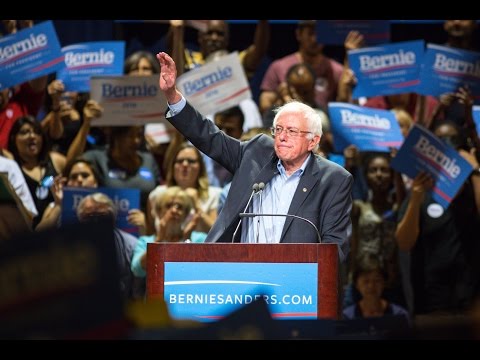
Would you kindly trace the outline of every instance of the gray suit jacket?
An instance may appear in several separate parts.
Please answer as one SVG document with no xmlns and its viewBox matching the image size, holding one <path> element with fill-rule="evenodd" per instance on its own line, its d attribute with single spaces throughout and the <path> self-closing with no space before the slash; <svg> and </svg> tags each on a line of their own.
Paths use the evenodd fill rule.
<svg viewBox="0 0 480 360">
<path fill-rule="evenodd" d="M 278 159 L 274 151 L 274 143 L 272 138 L 264 134 L 258 135 L 249 141 L 243 142 L 228 136 L 218 129 L 212 121 L 203 117 L 187 102 L 185 108 L 175 116 L 167 118 L 189 141 L 204 153 L 222 165 L 234 175 L 229 193 L 222 211 L 207 237 L 206 242 L 231 242 L 234 231 L 240 219 L 238 214 L 243 212 L 252 191 L 253 184 L 262 182 L 267 183 L 278 173 L 276 166 Z M 351 190 L 353 179 L 350 173 L 340 166 L 319 156 L 312 156 L 301 178 L 289 209 L 289 214 L 295 215 L 309 219 L 318 227 L 323 243 L 335 243 L 339 245 L 339 258 L 344 261 L 349 249 L 349 238 L 351 234 L 351 221 L 350 214 L 352 205 Z M 287 218 L 281 236 L 281 243 L 316 243 L 318 239 L 314 229 L 299 219 Z"/>
</svg>

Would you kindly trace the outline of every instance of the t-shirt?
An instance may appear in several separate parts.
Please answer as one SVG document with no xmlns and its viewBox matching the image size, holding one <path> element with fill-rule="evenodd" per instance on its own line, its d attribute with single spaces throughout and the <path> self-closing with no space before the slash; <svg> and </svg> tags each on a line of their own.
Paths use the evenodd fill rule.
<svg viewBox="0 0 480 360">
<path fill-rule="evenodd" d="M 21 86 L 19 91 L 12 96 L 3 110 L 0 110 L 0 148 L 7 148 L 9 134 L 12 127 L 15 122 L 19 117 L 29 115 L 36 116 L 43 99 L 43 92 L 34 92 L 28 83 L 21 84 Z"/>
</svg>

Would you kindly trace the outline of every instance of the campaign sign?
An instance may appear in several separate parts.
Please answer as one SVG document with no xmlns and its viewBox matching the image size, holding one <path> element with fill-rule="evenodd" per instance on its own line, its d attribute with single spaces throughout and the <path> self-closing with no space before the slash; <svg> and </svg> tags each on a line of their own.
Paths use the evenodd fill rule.
<svg viewBox="0 0 480 360">
<path fill-rule="evenodd" d="M 62 80 L 65 86 L 66 91 L 90 92 L 90 77 L 94 75 L 123 75 L 123 68 L 125 45 L 125 41 L 114 41 L 112 42 L 91 42 L 74 44 L 61 48 L 65 58 L 65 67 L 57 72 L 57 79 Z"/>
<path fill-rule="evenodd" d="M 165 269 L 164 296 L 171 316 L 180 319 L 188 319 L 206 322 L 218 320 L 232 312 L 262 297 L 268 305 L 273 318 L 282 319 L 317 319 L 317 293 L 318 265 L 311 263 L 240 263 L 218 262 L 165 262 Z"/>
<path fill-rule="evenodd" d="M 472 113 L 474 122 L 476 126 L 477 135 L 478 134 L 480 134 L 480 106 L 473 106 Z"/>
<path fill-rule="evenodd" d="M 387 20 L 316 20 L 316 31 L 318 43 L 328 45 L 344 45 L 345 40 L 349 32 L 355 30 L 360 32 L 364 37 L 367 45 L 374 45 L 386 43 L 390 42 L 390 22 Z"/>
<path fill-rule="evenodd" d="M 92 126 L 120 126 L 143 125 L 147 123 L 156 123 L 160 122 L 170 125 L 165 119 L 165 112 L 167 108 L 167 101 L 159 87 L 159 74 L 148 76 L 93 76 L 91 79 L 91 98 L 96 101 L 102 106 L 104 110 L 101 117 L 92 122 Z"/>
<path fill-rule="evenodd" d="M 420 81 L 420 66 L 422 62 L 424 50 L 424 41 L 410 41 L 373 47 L 364 48 L 348 51 L 348 57 L 350 66 L 357 78 L 357 85 L 354 87 L 352 96 L 355 100 L 363 96 L 368 97 L 382 95 L 388 95 L 412 92 L 416 92 Z"/>
<path fill-rule="evenodd" d="M 476 103 L 480 103 L 480 53 L 449 47 L 431 44 L 427 44 L 427 48 L 422 65 L 420 93 L 426 95 L 439 96 L 445 93 L 457 92 L 458 88 L 468 86 L 473 96 Z"/>
<path fill-rule="evenodd" d="M 100 192 L 110 197 L 116 206 L 117 212 L 116 226 L 120 229 L 136 236 L 138 235 L 138 228 L 128 223 L 127 218 L 129 209 L 140 209 L 140 189 L 102 187 L 96 188 L 82 188 L 66 187 L 64 190 L 64 196 L 62 202 L 62 212 L 61 216 L 62 224 L 78 223 L 78 219 L 76 213 L 77 206 L 84 197 L 95 192 Z"/>
<path fill-rule="evenodd" d="M 239 104 L 242 100 L 247 99 L 252 97 L 251 91 L 237 52 L 223 56 L 218 60 L 204 65 L 188 72 L 180 76 L 177 80 L 177 86 L 188 101 L 204 116 L 221 111 Z"/>
<path fill-rule="evenodd" d="M 64 58 L 52 21 L 47 21 L 32 27 L 24 29 L 10 35 L 0 38 L 0 90 L 18 84 L 55 72 L 65 66 L 63 62 Z"/>
<path fill-rule="evenodd" d="M 399 125 L 393 112 L 385 110 L 375 109 L 352 105 L 347 103 L 331 102 L 328 106 L 329 114 L 334 142 L 334 147 L 337 152 L 342 152 L 347 147 L 352 144 L 356 145 L 360 151 L 369 151 L 390 152 L 391 147 L 399 148 L 404 141 Z"/>
<path fill-rule="evenodd" d="M 421 126 L 414 125 L 410 131 L 403 145 L 391 162 L 391 167 L 396 170 L 405 174 L 413 179 L 419 171 L 424 171 L 432 176 L 434 180 L 434 186 L 432 190 L 432 196 L 434 200 L 446 209 L 472 171 L 472 167 L 456 150 L 440 140 L 433 134 Z"/>
</svg>

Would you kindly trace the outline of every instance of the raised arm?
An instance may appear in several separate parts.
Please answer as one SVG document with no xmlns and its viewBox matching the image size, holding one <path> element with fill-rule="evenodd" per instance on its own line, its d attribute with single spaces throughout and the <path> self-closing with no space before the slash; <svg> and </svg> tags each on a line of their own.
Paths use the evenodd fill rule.
<svg viewBox="0 0 480 360">
<path fill-rule="evenodd" d="M 103 112 L 103 108 L 94 100 L 89 100 L 84 107 L 83 112 L 84 119 L 82 124 L 80 128 L 70 146 L 67 153 L 66 159 L 67 165 L 71 162 L 77 157 L 81 155 L 84 151 L 86 140 L 90 130 L 92 120 L 101 116 Z"/>
<path fill-rule="evenodd" d="M 63 135 L 64 131 L 64 127 L 63 122 L 61 118 L 61 107 L 60 100 L 61 96 L 64 91 L 64 83 L 60 80 L 54 80 L 49 84 L 47 88 L 48 96 L 50 96 L 52 103 L 51 109 L 47 116 L 42 120 L 41 124 L 51 139 L 60 139 Z"/>
<path fill-rule="evenodd" d="M 243 61 L 243 66 L 247 72 L 253 72 L 257 69 L 267 52 L 270 38 L 270 29 L 269 25 L 268 20 L 259 20 L 256 27 L 254 38 L 254 43 L 248 48 Z"/>
<path fill-rule="evenodd" d="M 411 191 L 411 195 L 409 199 L 406 211 L 404 216 L 398 224 L 395 235 L 398 246 L 400 250 L 407 251 L 414 247 L 420 231 L 420 210 L 424 199 L 425 191 L 433 186 L 433 179 L 427 174 L 421 171 L 414 179 Z"/>
</svg>

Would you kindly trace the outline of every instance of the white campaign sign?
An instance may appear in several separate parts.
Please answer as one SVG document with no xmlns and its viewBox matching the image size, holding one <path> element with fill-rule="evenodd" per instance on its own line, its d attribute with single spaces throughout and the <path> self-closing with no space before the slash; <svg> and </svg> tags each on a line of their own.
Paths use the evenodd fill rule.
<svg viewBox="0 0 480 360">
<path fill-rule="evenodd" d="M 177 79 L 177 86 L 185 97 L 201 114 L 205 115 L 215 113 L 237 105 L 243 100 L 252 97 L 251 91 L 237 52 L 221 57 L 219 60 L 209 63 L 188 72 L 184 74 Z"/>
<path fill-rule="evenodd" d="M 167 108 L 167 102 L 162 92 L 160 91 L 158 82 L 159 74 L 148 76 L 104 76 L 91 78 L 91 98 L 97 101 L 103 107 L 104 111 L 102 117 L 91 122 L 93 126 L 119 126 L 142 125 L 149 123 L 161 123 L 170 128 L 171 126 L 165 119 L 165 112 Z"/>
</svg>

